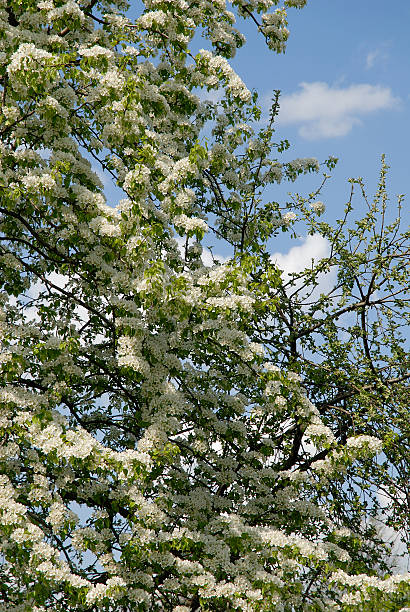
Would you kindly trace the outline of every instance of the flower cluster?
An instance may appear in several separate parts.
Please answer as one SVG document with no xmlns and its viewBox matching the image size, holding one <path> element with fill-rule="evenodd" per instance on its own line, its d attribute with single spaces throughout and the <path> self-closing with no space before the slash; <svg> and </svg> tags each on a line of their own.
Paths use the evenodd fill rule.
<svg viewBox="0 0 410 612">
<path fill-rule="evenodd" d="M 221 78 L 225 83 L 227 89 L 234 97 L 238 97 L 241 101 L 248 102 L 251 98 L 251 94 L 241 79 L 235 72 L 225 58 L 213 55 L 212 53 L 203 49 L 198 53 L 198 60 L 200 63 L 205 65 L 209 73 L 209 77 L 204 81 L 204 85 L 209 88 L 216 88 L 220 86 Z"/>
<path fill-rule="evenodd" d="M 83 10 L 78 2 L 59 0 L 8 2 L 0 1 L 0 56 L 3 72 L 0 159 L 2 205 L 0 223 L 0 612 L 121 609 L 185 612 L 195 609 L 277 610 L 349 609 L 389 596 L 401 607 L 407 577 L 378 578 L 382 568 L 377 542 L 363 518 L 366 508 L 351 495 L 350 483 L 366 479 L 373 456 L 383 450 L 382 442 L 343 420 L 337 398 L 344 395 L 348 377 L 328 380 L 327 370 L 315 369 L 299 346 L 308 325 L 334 330 L 320 309 L 301 319 L 306 307 L 281 279 L 267 249 L 271 238 L 296 220 L 296 214 L 262 198 L 266 185 L 319 169 L 314 158 L 279 163 L 272 127 L 258 129 L 261 108 L 228 60 L 245 41 L 224 1 L 147 0 L 134 22 L 123 15 L 124 0 L 96 0 Z M 239 14 L 257 20 L 270 48 L 283 52 L 288 35 L 286 13 L 277 0 L 232 0 Z M 226 257 L 210 258 L 212 235 L 223 243 Z M 110 186 L 104 196 L 104 180 L 113 181 L 124 197 L 117 206 Z M 198 90 L 222 93 L 215 103 L 201 100 Z M 285 7 L 303 8 L 305 0 L 285 0 Z M 199 33 L 208 47 L 195 54 Z M 319 215 L 325 208 L 319 200 L 310 206 Z M 334 402 L 328 410 L 322 408 L 326 393 Z M 309 284 L 315 289 L 318 277 L 310 270 Z"/>
<path fill-rule="evenodd" d="M 311 206 L 312 210 L 316 213 L 320 215 L 321 214 L 325 211 L 325 204 L 321 201 L 316 201 L 311 204 Z"/>
<path fill-rule="evenodd" d="M 290 211 L 282 215 L 282 222 L 285 226 L 289 226 L 290 225 L 297 219 L 297 215 L 294 212 Z"/>
</svg>

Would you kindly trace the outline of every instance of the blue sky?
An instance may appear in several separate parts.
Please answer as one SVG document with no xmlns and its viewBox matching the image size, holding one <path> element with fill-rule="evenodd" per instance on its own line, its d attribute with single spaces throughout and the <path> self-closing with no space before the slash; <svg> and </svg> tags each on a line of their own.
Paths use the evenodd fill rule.
<svg viewBox="0 0 410 612">
<path fill-rule="evenodd" d="M 286 137 L 292 145 L 287 154 L 289 160 L 298 157 L 316 157 L 320 162 L 332 155 L 340 160 L 320 198 L 326 203 L 325 219 L 331 221 L 341 217 L 350 191 L 347 178 L 363 176 L 370 197 L 376 190 L 381 157 L 384 153 L 389 166 L 388 188 L 391 199 L 392 216 L 395 212 L 395 195 L 409 191 L 410 154 L 407 149 L 407 132 L 410 121 L 409 35 L 410 3 L 406 0 L 394 0 L 390 4 L 380 0 L 309 0 L 303 10 L 288 9 L 290 36 L 285 54 L 278 55 L 269 50 L 252 22 L 240 20 L 237 24 L 247 37 L 247 44 L 238 52 L 233 65 L 248 87 L 257 91 L 267 102 L 274 88 L 281 90 L 281 110 L 277 127 L 278 140 Z M 289 269 L 300 269 L 300 262 L 309 262 L 311 256 L 318 257 L 327 255 L 324 243 L 303 240 L 303 228 L 299 227 L 301 238 L 298 243 L 290 242 L 288 234 L 279 236 L 275 241 L 275 254 L 282 253 L 281 264 Z M 297 191 L 304 196 L 318 186 L 320 176 L 309 176 L 291 184 L 281 184 L 273 197 L 279 201 L 286 199 L 287 193 Z M 357 199 L 357 213 L 363 212 L 363 202 Z"/>
<path fill-rule="evenodd" d="M 393 0 L 390 4 L 380 0 L 308 0 L 307 6 L 302 10 L 288 9 L 290 36 L 285 54 L 277 56 L 268 50 L 250 22 L 245 25 L 248 45 L 237 53 L 235 67 L 248 86 L 268 97 L 272 89 L 280 89 L 282 106 L 277 134 L 290 140 L 292 147 L 290 153 L 296 157 L 317 157 L 320 161 L 332 154 L 340 159 L 326 193 L 328 210 L 341 211 L 348 193 L 347 177 L 363 176 L 372 194 L 375 190 L 382 152 L 391 166 L 389 183 L 392 195 L 408 191 L 410 159 L 406 138 L 409 122 L 409 96 L 410 92 L 409 63 L 410 45 L 408 31 L 410 23 L 410 3 L 405 0 Z M 310 179 L 306 184 L 309 190 L 316 182 Z M 294 187 L 302 192 L 303 183 L 297 183 Z"/>
</svg>

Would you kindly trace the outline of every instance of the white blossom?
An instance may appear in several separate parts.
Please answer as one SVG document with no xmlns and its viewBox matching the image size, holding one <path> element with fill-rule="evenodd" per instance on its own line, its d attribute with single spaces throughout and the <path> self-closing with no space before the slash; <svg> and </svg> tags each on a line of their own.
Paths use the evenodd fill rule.
<svg viewBox="0 0 410 612">
<path fill-rule="evenodd" d="M 318 214 L 322 214 L 325 210 L 325 206 L 323 202 L 321 201 L 316 201 L 311 204 L 311 207 L 314 212 Z"/>
<path fill-rule="evenodd" d="M 287 226 L 297 219 L 297 215 L 293 212 L 290 211 L 282 215 L 282 220 L 283 224 Z"/>
</svg>

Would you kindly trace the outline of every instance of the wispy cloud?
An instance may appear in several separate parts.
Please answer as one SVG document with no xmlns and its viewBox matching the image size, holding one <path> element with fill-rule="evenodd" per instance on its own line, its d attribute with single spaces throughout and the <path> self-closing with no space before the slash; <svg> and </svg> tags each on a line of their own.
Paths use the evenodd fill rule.
<svg viewBox="0 0 410 612">
<path fill-rule="evenodd" d="M 388 43 L 382 43 L 378 48 L 371 50 L 367 53 L 365 61 L 365 65 L 366 69 L 371 69 L 376 66 L 383 65 L 385 66 L 387 64 L 389 56 L 388 49 L 389 46 Z"/>
<path fill-rule="evenodd" d="M 366 57 L 366 68 L 369 69 L 373 67 L 378 56 L 379 56 L 379 52 L 380 51 L 376 50 L 368 53 Z"/>
<path fill-rule="evenodd" d="M 400 99 L 394 96 L 390 88 L 379 85 L 361 84 L 356 84 L 345 87 L 332 86 L 324 82 L 314 82 L 310 83 L 302 82 L 299 91 L 282 97 L 279 119 L 280 124 L 294 124 L 299 125 L 299 134 L 304 138 L 313 140 L 323 138 L 340 137 L 346 135 L 354 126 L 361 123 L 360 117 L 379 111 L 398 107 Z"/>
</svg>

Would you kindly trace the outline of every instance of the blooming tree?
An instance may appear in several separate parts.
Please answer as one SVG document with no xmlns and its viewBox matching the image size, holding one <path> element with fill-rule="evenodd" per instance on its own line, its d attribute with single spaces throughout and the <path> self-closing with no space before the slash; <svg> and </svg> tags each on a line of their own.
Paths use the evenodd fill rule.
<svg viewBox="0 0 410 612">
<path fill-rule="evenodd" d="M 73 611 L 320 610 L 404 610 L 409 597 L 407 574 L 392 574 L 375 521 L 383 505 L 386 523 L 399 530 L 408 518 L 408 440 L 406 436 L 406 358 L 403 334 L 406 279 L 406 234 L 400 234 L 400 219 L 390 221 L 384 166 L 375 200 L 368 200 L 361 180 L 354 182 L 344 218 L 333 228 L 321 220 L 320 191 L 281 206 L 267 197 L 277 183 L 320 168 L 316 159 L 281 160 L 289 143 L 275 142 L 274 127 L 280 95 L 275 93 L 269 119 L 261 123 L 261 107 L 228 62 L 245 40 L 234 19 L 252 19 L 272 51 L 283 52 L 287 38 L 286 7 L 302 8 L 306 0 L 286 0 L 280 9 L 277 0 L 234 0 L 230 12 L 224 0 L 148 0 L 137 5 L 140 15 L 131 21 L 124 0 L 0 0 L 1 143 L 0 148 L 0 434 L 0 611 Z M 272 240 L 279 231 L 291 231 L 296 218 L 331 247 L 328 256 L 287 277 L 271 258 Z M 91 158 L 125 193 L 119 204 L 105 201 L 102 184 L 90 162 Z M 231 254 L 222 262 L 203 255 L 211 235 Z M 357 189 L 369 207 L 362 218 L 347 224 Z M 201 35 L 206 49 L 193 51 L 193 36 Z M 211 89 L 222 94 L 218 103 L 204 100 Z M 330 282 L 320 290 L 323 274 Z"/>
</svg>

